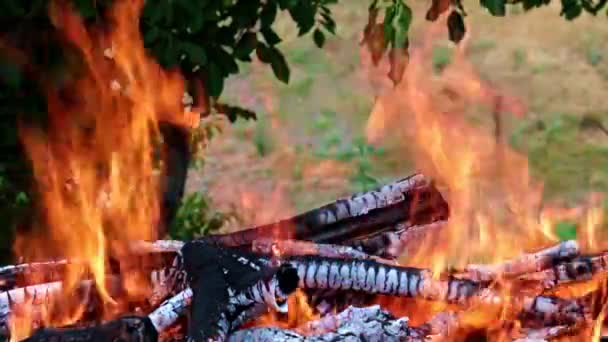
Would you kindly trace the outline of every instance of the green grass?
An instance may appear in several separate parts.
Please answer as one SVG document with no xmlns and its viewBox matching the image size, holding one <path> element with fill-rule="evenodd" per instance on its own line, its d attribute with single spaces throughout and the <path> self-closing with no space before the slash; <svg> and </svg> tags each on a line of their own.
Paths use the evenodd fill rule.
<svg viewBox="0 0 608 342">
<path fill-rule="evenodd" d="M 529 157 L 531 171 L 535 178 L 544 182 L 546 198 L 579 204 L 589 191 L 608 191 L 608 140 L 595 128 L 581 127 L 582 117 L 586 112 L 597 111 L 604 124 L 608 126 L 608 107 L 598 108 L 604 103 L 608 87 L 608 62 L 603 42 L 608 41 L 608 27 L 604 21 L 585 16 L 569 23 L 559 16 L 559 9 L 550 7 L 524 13 L 519 6 L 509 6 L 509 14 L 504 18 L 493 18 L 478 7 L 478 3 L 466 0 L 464 4 L 468 11 L 467 20 L 471 25 L 472 38 L 467 54 L 475 69 L 499 89 L 522 100 L 530 109 L 526 117 L 504 127 L 505 136 L 512 136 L 512 145 Z M 292 70 L 290 85 L 284 85 L 275 80 L 270 69 L 253 68 L 238 78 L 249 85 L 253 96 L 267 96 L 277 103 L 281 131 L 289 136 L 289 142 L 273 142 L 268 122 L 249 124 L 247 134 L 243 132 L 235 137 L 253 149 L 262 164 L 273 158 L 266 158 L 290 143 L 295 159 L 281 180 L 289 184 L 289 200 L 294 203 L 296 211 L 301 211 L 362 187 L 353 179 L 361 170 L 380 182 L 404 175 L 415 170 L 409 154 L 387 142 L 385 154 L 367 153 L 358 138 L 364 135 L 364 128 L 376 95 L 383 91 L 360 70 L 359 34 L 366 22 L 368 1 L 340 2 L 335 9 L 338 37 L 329 37 L 323 50 L 317 49 L 309 37 L 296 38 L 296 30 L 279 26 L 278 30 L 291 32 L 280 46 Z M 323 179 L 308 179 L 307 169 L 326 160 L 335 160 L 348 164 L 353 174 L 345 176 L 344 182 L 324 183 Z M 438 73 L 452 61 L 453 45 L 441 41 L 433 50 L 431 64 Z M 422 27 L 428 24 L 423 18 L 427 3 L 411 3 L 414 16 L 412 45 L 421 37 Z M 479 129 L 489 129 L 488 112 L 473 111 L 470 120 Z M 254 183 L 260 178 L 280 176 L 248 173 Z M 228 81 L 225 96 L 230 99 L 235 92 Z M 222 156 L 215 156 L 216 163 L 222 163 Z M 365 183 L 365 176 L 360 176 L 361 183 Z M 238 149 L 229 153 L 239 154 Z M 561 111 L 569 114 L 553 114 Z"/>
<path fill-rule="evenodd" d="M 586 193 L 590 191 L 608 191 L 608 146 L 587 141 L 583 138 L 586 132 L 581 128 L 581 118 L 576 116 L 564 114 L 554 114 L 542 120 L 526 122 L 517 129 L 513 135 L 512 140 L 513 145 L 527 153 L 533 171 L 537 177 L 545 181 L 546 196 L 550 198 L 560 198 L 574 201 L 583 199 Z"/>
</svg>

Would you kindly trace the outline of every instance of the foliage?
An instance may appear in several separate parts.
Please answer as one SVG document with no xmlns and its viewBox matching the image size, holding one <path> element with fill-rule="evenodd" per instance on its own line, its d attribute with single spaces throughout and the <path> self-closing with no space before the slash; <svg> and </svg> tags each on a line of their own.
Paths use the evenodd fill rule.
<svg viewBox="0 0 608 342">
<path fill-rule="evenodd" d="M 354 167 L 354 171 L 351 175 L 350 180 L 351 186 L 357 191 L 366 191 L 378 186 L 379 182 L 372 174 L 373 168 L 373 162 L 372 158 L 382 156 L 385 151 L 381 148 L 377 148 L 367 143 L 364 138 L 360 137 L 351 140 L 343 139 L 345 135 L 336 122 L 335 113 L 328 111 L 323 111 L 314 122 L 317 131 L 322 135 L 320 144 L 314 152 L 315 156 L 326 159 L 333 159 L 351 163 Z"/>
<path fill-rule="evenodd" d="M 608 191 L 608 148 L 599 140 L 585 138 L 589 134 L 594 134 L 598 137 L 607 134 L 603 125 L 589 116 L 582 117 L 563 114 L 555 114 L 548 120 L 539 120 L 523 124 L 515 130 L 511 138 L 512 145 L 517 148 L 526 152 L 532 168 L 545 182 L 546 195 L 550 198 L 558 194 L 563 199 L 580 199 L 588 190 L 601 191 Z"/>
<path fill-rule="evenodd" d="M 225 222 L 233 216 L 228 215 L 217 211 L 213 209 L 208 198 L 202 192 L 196 192 L 189 195 L 184 198 L 171 227 L 170 232 L 171 237 L 175 239 L 186 240 L 202 236 L 220 229 Z"/>
<path fill-rule="evenodd" d="M 561 221 L 556 224 L 554 228 L 556 234 L 561 241 L 571 240 L 575 240 L 577 236 L 577 228 L 576 224 L 571 222 L 565 221 Z"/>
</svg>

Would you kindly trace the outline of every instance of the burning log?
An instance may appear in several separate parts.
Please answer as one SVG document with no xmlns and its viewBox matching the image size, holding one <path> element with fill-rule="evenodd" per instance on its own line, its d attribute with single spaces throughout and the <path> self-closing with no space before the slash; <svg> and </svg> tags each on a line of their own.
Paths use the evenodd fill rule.
<svg viewBox="0 0 608 342">
<path fill-rule="evenodd" d="M 509 307 L 509 314 L 524 316 L 530 321 L 555 322 L 575 322 L 584 320 L 588 298 L 568 300 L 550 296 L 505 296 L 493 289 L 486 287 L 480 283 L 466 279 L 451 278 L 447 280 L 434 279 L 430 270 L 381 264 L 367 260 L 348 260 L 308 256 L 287 258 L 286 262 L 296 267 L 300 280 L 299 287 L 303 289 L 352 290 L 367 293 L 419 298 L 426 300 L 441 301 L 466 307 L 482 306 L 486 308 L 498 310 Z"/>
<path fill-rule="evenodd" d="M 499 278 L 512 278 L 526 274 L 542 271 L 555 266 L 559 263 L 569 260 L 579 255 L 579 248 L 576 241 L 570 240 L 534 253 L 525 254 L 513 260 L 494 265 L 487 265 L 473 264 L 469 265 L 464 269 L 468 278 L 477 281 L 493 281 Z"/>
<path fill-rule="evenodd" d="M 372 260 L 383 263 L 396 264 L 390 260 L 385 259 L 362 252 L 352 247 L 348 246 L 325 244 L 311 242 L 307 241 L 291 240 L 258 239 L 253 242 L 252 247 L 252 252 L 266 255 L 287 256 L 306 256 L 308 255 L 334 258 Z"/>
<path fill-rule="evenodd" d="M 297 270 L 287 262 L 279 266 L 274 266 L 265 259 L 254 255 L 229 248 L 221 248 L 199 241 L 184 244 L 182 251 L 185 269 L 193 292 L 192 301 L 192 321 L 189 325 L 188 336 L 194 341 L 205 341 L 211 338 L 225 339 L 231 331 L 238 327 L 232 324 L 236 321 L 242 323 L 245 317 L 250 316 L 250 309 L 258 304 L 264 304 L 282 312 L 287 310 L 286 302 L 287 296 L 295 290 L 299 281 Z"/>
<path fill-rule="evenodd" d="M 344 243 L 364 253 L 388 259 L 396 259 L 404 254 L 404 250 L 414 249 L 420 246 L 422 242 L 430 238 L 439 236 L 444 230 L 447 225 L 445 221 L 439 221 L 415 226 L 410 226 L 406 224 L 398 224 L 392 229 L 361 239 L 354 239 Z"/>
<path fill-rule="evenodd" d="M 575 282 L 591 280 L 597 274 L 608 272 L 608 253 L 604 252 L 594 256 L 581 256 L 571 261 L 558 264 L 551 268 L 538 272 L 520 277 L 521 280 L 534 281 L 540 282 L 545 289 L 550 289 L 560 285 Z"/>
<path fill-rule="evenodd" d="M 249 246 L 255 239 L 266 238 L 288 238 L 332 243 L 367 234 L 371 231 L 377 231 L 378 227 L 388 227 L 405 221 L 410 225 L 429 223 L 441 219 L 447 218 L 448 213 L 447 204 L 431 182 L 419 173 L 414 175 L 371 191 L 354 195 L 349 198 L 340 199 L 324 206 L 278 222 L 240 231 L 233 233 L 204 237 L 203 240 L 226 246 Z"/>
<path fill-rule="evenodd" d="M 445 314 L 436 316 L 429 322 L 419 327 L 409 327 L 407 318 L 401 318 L 397 319 L 378 305 L 362 308 L 350 307 L 336 315 L 328 315 L 317 321 L 313 321 L 300 328 L 301 333 L 277 328 L 255 328 L 238 331 L 230 336 L 228 341 L 233 342 L 249 341 L 266 342 L 284 341 L 289 342 L 312 342 L 335 341 L 388 341 L 392 340 L 423 341 L 430 335 L 446 335 L 455 321 L 455 315 Z"/>
</svg>

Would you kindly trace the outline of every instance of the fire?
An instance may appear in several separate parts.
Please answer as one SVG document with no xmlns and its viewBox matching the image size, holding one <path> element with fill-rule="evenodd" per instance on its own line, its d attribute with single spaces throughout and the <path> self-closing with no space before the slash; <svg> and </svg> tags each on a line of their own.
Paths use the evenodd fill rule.
<svg viewBox="0 0 608 342">
<path fill-rule="evenodd" d="M 432 177 L 448 190 L 445 194 L 450 206 L 450 220 L 440 239 L 429 237 L 424 245 L 402 259 L 403 264 L 432 268 L 437 275 L 453 266 L 460 268 L 466 264 L 474 262 L 493 263 L 555 243 L 558 239 L 552 228 L 561 218 L 573 218 L 577 224 L 578 242 L 585 251 L 597 251 L 601 249 L 600 227 L 603 217 L 599 199 L 593 195 L 588 208 L 565 209 L 554 206 L 548 207 L 542 203 L 543 184 L 531 178 L 527 157 L 510 148 L 503 140 L 500 124 L 500 114 L 508 112 L 519 117 L 523 116 L 524 106 L 518 101 L 502 94 L 496 87 L 480 78 L 466 58 L 468 36 L 455 48 L 453 60 L 438 76 L 433 74 L 431 53 L 433 46 L 440 38 L 447 36 L 444 16 L 430 26 L 418 45 L 410 49 L 410 60 L 402 82 L 378 97 L 367 123 L 366 130 L 368 141 L 375 143 L 394 132 L 402 139 L 405 153 L 414 157 L 417 166 L 423 173 Z M 419 310 L 427 320 L 432 314 L 445 309 L 433 307 L 422 309 L 419 302 L 413 308 L 402 301 L 393 301 L 390 309 L 399 315 L 418 318 Z M 467 122 L 467 111 L 473 109 L 493 113 L 497 126 L 486 130 Z M 472 315 L 470 319 L 473 326 L 491 317 L 500 317 L 481 310 L 485 315 Z M 504 295 L 509 296 L 507 288 Z"/>
<path fill-rule="evenodd" d="M 480 259 L 486 262 L 497 261 L 527 251 L 544 247 L 557 239 L 551 228 L 555 222 L 542 209 L 542 184 L 531 178 L 527 158 L 513 150 L 502 141 L 500 120 L 492 130 L 473 126 L 466 118 L 467 109 L 483 110 L 494 114 L 498 121 L 502 111 L 522 116 L 525 109 L 520 102 L 501 94 L 497 88 L 481 79 L 466 58 L 467 36 L 455 49 L 453 60 L 439 75 L 434 76 L 430 55 L 437 38 L 446 35 L 444 18 L 431 24 L 427 34 L 422 37 L 419 46 L 412 48 L 410 61 L 402 82 L 378 98 L 370 116 L 366 130 L 369 141 L 375 142 L 397 128 L 404 137 L 405 152 L 414 156 L 417 166 L 422 172 L 431 176 L 448 189 L 447 197 L 450 204 L 449 236 L 442 237 L 447 245 L 444 253 L 440 253 L 431 243 L 419 253 L 419 258 L 408 258 L 408 263 L 429 265 L 429 256 L 435 256 L 431 266 L 437 270 L 443 270 L 448 266 L 462 265 Z M 587 245 L 597 247 L 592 237 L 597 232 L 599 210 L 588 221 L 585 235 L 589 235 Z"/>
<path fill-rule="evenodd" d="M 23 256 L 25 260 L 65 258 L 72 261 L 67 267 L 62 288 L 63 297 L 72 296 L 85 279 L 92 279 L 96 289 L 103 299 L 106 314 L 118 302 L 106 285 L 108 280 L 109 258 L 127 253 L 127 241 L 154 239 L 159 217 L 158 181 L 155 176 L 155 166 L 152 153 L 159 136 L 157 122 L 164 121 L 179 125 L 188 125 L 193 117 L 184 111 L 181 102 L 184 91 L 184 81 L 178 72 L 162 70 L 146 52 L 139 31 L 138 20 L 144 1 L 118 1 L 109 14 L 110 28 L 88 28 L 66 1 L 54 1 L 49 5 L 51 18 L 68 43 L 76 49 L 82 60 L 82 66 L 77 75 L 60 89 L 51 85 L 47 87 L 48 111 L 48 130 L 22 125 L 20 134 L 32 163 L 39 192 L 44 229 L 38 229 L 19 236 L 15 247 L 17 255 Z M 122 272 L 120 280 L 129 297 L 143 295 L 141 278 L 145 275 L 132 272 Z M 76 305 L 73 309 L 58 316 L 44 315 L 45 325 L 66 325 L 82 317 L 84 307 Z M 29 314 L 13 318 L 12 338 L 18 340 L 28 335 L 31 328 Z M 118 256 L 121 269 L 126 266 Z M 66 298 L 61 298 L 61 306 L 65 306 Z"/>
</svg>

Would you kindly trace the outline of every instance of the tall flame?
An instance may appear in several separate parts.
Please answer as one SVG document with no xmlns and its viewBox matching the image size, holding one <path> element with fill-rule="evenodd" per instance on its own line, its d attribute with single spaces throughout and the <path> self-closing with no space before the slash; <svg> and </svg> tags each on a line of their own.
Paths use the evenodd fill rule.
<svg viewBox="0 0 608 342">
<path fill-rule="evenodd" d="M 446 248 L 438 249 L 435 241 L 419 248 L 417 257 L 409 256 L 406 262 L 444 270 L 449 262 L 452 266 L 462 265 L 473 260 L 491 262 L 513 256 L 528 250 L 546 246 L 557 239 L 551 228 L 555 221 L 542 210 L 542 184 L 530 176 L 527 158 L 513 150 L 502 141 L 500 120 L 502 112 L 522 116 L 525 108 L 518 101 L 502 94 L 492 85 L 479 77 L 466 57 L 468 36 L 456 47 L 452 62 L 437 76 L 433 70 L 431 54 L 438 37 L 445 34 L 445 16 L 432 24 L 420 41 L 420 45 L 412 48 L 410 60 L 402 82 L 378 97 L 368 121 L 367 130 L 368 140 L 375 142 L 392 131 L 387 128 L 402 130 L 405 152 L 414 156 L 418 168 L 445 186 L 450 207 L 449 225 L 440 241 Z M 498 120 L 495 127 L 486 129 L 473 125 L 466 117 L 471 108 L 489 112 L 487 121 Z M 585 237 L 587 246 L 598 247 L 593 237 L 597 232 L 600 212 L 594 211 L 595 215 L 589 216 Z M 435 258 L 429 266 L 429 256 Z"/>
<path fill-rule="evenodd" d="M 47 90 L 48 110 L 48 123 L 45 130 L 23 125 L 19 131 L 31 161 L 40 196 L 43 223 L 43 228 L 18 236 L 15 252 L 26 260 L 62 257 L 77 262 L 68 266 L 62 289 L 65 295 L 74 293 L 85 278 L 92 279 L 105 304 L 115 304 L 115 300 L 105 286 L 109 257 L 125 254 L 127 241 L 155 238 L 159 217 L 158 181 L 155 176 L 155 166 L 152 153 L 158 138 L 157 122 L 164 121 L 186 126 L 188 118 L 180 101 L 184 93 L 184 82 L 179 73 L 165 71 L 146 53 L 140 33 L 138 19 L 144 0 L 131 1 L 117 1 L 108 16 L 109 28 L 87 28 L 80 17 L 63 1 L 55 1 L 49 4 L 49 13 L 54 25 L 65 35 L 65 39 L 79 51 L 83 64 L 76 78 L 60 89 L 49 86 Z M 141 286 L 133 286 L 142 275 L 124 271 L 120 277 L 128 295 L 134 295 L 142 291 Z M 74 310 L 67 321 L 64 315 L 62 325 L 78 319 L 83 312 L 80 308 Z M 28 335 L 27 327 L 13 333 L 13 339 Z M 47 324 L 57 324 L 55 319 L 48 318 Z M 21 327 L 28 324 L 15 324 Z"/>
</svg>

